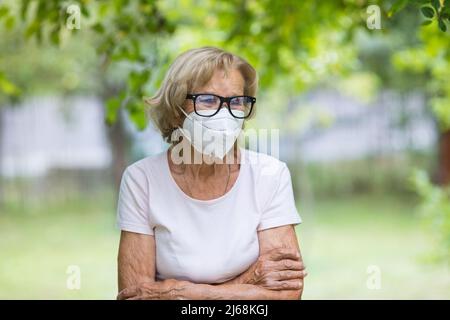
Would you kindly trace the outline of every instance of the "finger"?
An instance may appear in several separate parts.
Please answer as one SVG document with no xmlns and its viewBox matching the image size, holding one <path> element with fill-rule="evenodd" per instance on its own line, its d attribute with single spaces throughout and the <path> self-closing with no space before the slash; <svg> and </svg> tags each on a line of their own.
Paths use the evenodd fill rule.
<svg viewBox="0 0 450 320">
<path fill-rule="evenodd" d="M 274 264 L 274 270 L 280 271 L 285 270 L 294 270 L 301 271 L 305 269 L 303 262 L 285 259 L 284 260 L 276 261 Z"/>
<path fill-rule="evenodd" d="M 272 290 L 298 290 L 302 288 L 303 284 L 304 283 L 300 280 L 291 280 L 279 281 L 271 280 L 273 281 L 269 281 L 263 286 L 266 288 Z"/>
<path fill-rule="evenodd" d="M 300 255 L 298 251 L 298 250 L 290 248 L 278 248 L 271 250 L 268 255 L 268 259 L 275 261 L 278 261 L 284 259 L 300 260 Z"/>
<path fill-rule="evenodd" d="M 305 276 L 306 271 L 296 271 L 288 270 L 284 270 L 282 271 L 276 272 L 274 275 L 274 279 L 280 281 L 296 279 L 303 279 Z"/>
<path fill-rule="evenodd" d="M 128 299 L 137 295 L 137 287 L 131 287 L 123 289 L 118 295 L 117 298 L 119 300 L 123 300 Z"/>
</svg>

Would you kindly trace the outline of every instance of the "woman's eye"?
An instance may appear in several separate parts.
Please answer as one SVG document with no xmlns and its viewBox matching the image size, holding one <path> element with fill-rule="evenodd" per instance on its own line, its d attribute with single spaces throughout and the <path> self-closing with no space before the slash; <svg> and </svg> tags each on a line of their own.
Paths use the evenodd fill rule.
<svg viewBox="0 0 450 320">
<path fill-rule="evenodd" d="M 201 103 L 203 103 L 212 104 L 216 102 L 216 98 L 214 97 L 201 97 L 197 100 Z"/>
<path fill-rule="evenodd" d="M 243 99 L 241 98 L 238 98 L 231 100 L 231 105 L 234 106 L 239 106 L 243 104 Z"/>
</svg>

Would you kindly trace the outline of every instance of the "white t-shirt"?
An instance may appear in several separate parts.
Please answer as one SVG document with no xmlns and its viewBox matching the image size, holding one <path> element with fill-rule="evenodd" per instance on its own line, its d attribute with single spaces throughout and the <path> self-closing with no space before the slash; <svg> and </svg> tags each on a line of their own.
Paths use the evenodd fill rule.
<svg viewBox="0 0 450 320">
<path fill-rule="evenodd" d="M 158 280 L 172 278 L 199 283 L 220 283 L 235 277 L 249 268 L 259 257 L 259 243 L 256 231 L 285 225 L 302 223 L 294 202 L 290 173 L 286 164 L 273 157 L 241 148 L 241 166 L 236 182 L 228 192 L 221 197 L 210 200 L 200 200 L 192 198 L 182 191 L 171 175 L 166 151 L 140 160 L 127 167 L 123 175 L 120 189 L 117 212 L 117 225 L 121 230 L 154 236 L 156 245 L 156 276 Z"/>
</svg>

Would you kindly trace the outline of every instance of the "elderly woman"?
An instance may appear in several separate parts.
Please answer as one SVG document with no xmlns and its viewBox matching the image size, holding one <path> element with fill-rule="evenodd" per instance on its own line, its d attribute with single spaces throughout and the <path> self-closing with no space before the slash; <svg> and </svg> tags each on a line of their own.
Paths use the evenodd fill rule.
<svg viewBox="0 0 450 320">
<path fill-rule="evenodd" d="M 179 56 L 170 67 L 160 88 L 154 97 L 148 100 L 154 122 L 170 145 L 169 150 L 154 156 L 147 157 L 128 166 L 123 174 L 118 203 L 117 218 L 121 234 L 118 261 L 119 299 L 300 299 L 303 287 L 303 279 L 306 274 L 294 228 L 301 221 L 295 206 L 290 175 L 286 164 L 271 156 L 247 150 L 237 145 L 237 139 L 244 123 L 255 111 L 257 75 L 253 67 L 242 58 L 217 48 L 205 47 L 187 51 Z"/>
</svg>

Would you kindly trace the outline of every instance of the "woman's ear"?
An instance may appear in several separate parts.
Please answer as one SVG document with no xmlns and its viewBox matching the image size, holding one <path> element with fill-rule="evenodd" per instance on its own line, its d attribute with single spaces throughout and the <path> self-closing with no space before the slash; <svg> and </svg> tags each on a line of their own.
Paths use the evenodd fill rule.
<svg viewBox="0 0 450 320">
<path fill-rule="evenodd" d="M 186 118 L 185 114 L 179 109 L 182 108 L 186 113 L 187 105 L 188 101 L 186 101 L 180 106 L 181 107 L 176 109 L 174 116 L 171 123 L 175 128 L 180 127 L 182 126 L 185 116 Z"/>
<path fill-rule="evenodd" d="M 184 120 L 184 115 L 181 111 L 177 111 L 177 112 L 172 119 L 171 124 L 174 128 L 181 127 Z"/>
</svg>

